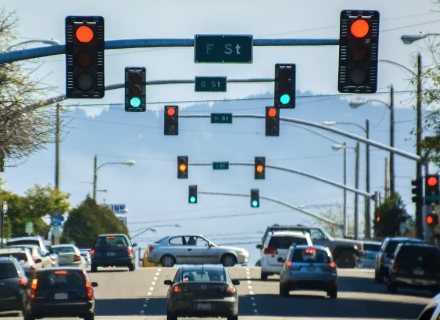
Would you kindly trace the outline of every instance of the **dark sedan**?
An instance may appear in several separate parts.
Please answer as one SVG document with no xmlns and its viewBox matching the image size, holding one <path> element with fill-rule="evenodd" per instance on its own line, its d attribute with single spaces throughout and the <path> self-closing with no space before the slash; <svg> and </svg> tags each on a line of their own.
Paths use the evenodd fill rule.
<svg viewBox="0 0 440 320">
<path fill-rule="evenodd" d="M 95 304 L 93 287 L 97 287 L 97 283 L 91 282 L 86 272 L 80 268 L 67 267 L 63 268 L 53 268 L 41 269 L 35 272 L 29 280 L 24 297 L 24 320 L 33 320 L 37 318 L 52 317 L 80 317 L 86 320 L 93 320 Z"/>
<path fill-rule="evenodd" d="M 179 268 L 175 276 L 174 280 L 165 280 L 164 285 L 170 285 L 167 296 L 167 320 L 175 320 L 179 317 L 225 317 L 229 320 L 238 320 L 238 297 L 235 285 L 239 285 L 239 281 L 231 279 L 225 267 L 221 266 L 202 266 L 197 266 L 183 267 Z"/>
<path fill-rule="evenodd" d="M 23 298 L 22 297 L 27 281 L 24 271 L 16 259 L 12 257 L 8 258 L 2 257 L 0 260 L 0 311 L 21 311 Z"/>
<path fill-rule="evenodd" d="M 98 236 L 90 252 L 91 256 L 91 272 L 96 272 L 98 267 L 106 267 L 111 266 L 124 267 L 128 267 L 130 271 L 134 271 L 136 264 L 135 265 L 136 257 L 134 248 L 137 243 L 132 243 L 126 235 L 122 234 L 104 234 Z"/>
</svg>

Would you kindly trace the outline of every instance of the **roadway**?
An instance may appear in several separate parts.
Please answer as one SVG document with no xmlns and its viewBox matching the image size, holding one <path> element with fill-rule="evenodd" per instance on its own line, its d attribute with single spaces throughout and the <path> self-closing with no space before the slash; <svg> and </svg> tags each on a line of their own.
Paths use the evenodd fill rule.
<svg viewBox="0 0 440 320">
<path fill-rule="evenodd" d="M 279 297 L 278 277 L 273 277 L 266 281 L 260 281 L 260 269 L 255 267 L 237 267 L 228 269 L 233 279 L 238 279 L 242 282 L 237 288 L 240 297 L 239 304 L 239 316 L 243 319 L 259 319 L 263 320 L 287 318 L 328 320 L 339 319 L 375 319 L 417 319 L 421 311 L 431 298 L 429 292 L 418 291 L 400 290 L 399 294 L 391 295 L 386 292 L 386 285 L 374 283 L 372 270 L 357 269 L 349 270 L 338 270 L 339 276 L 339 286 L 338 299 L 334 300 L 326 297 L 324 292 L 303 291 L 291 292 L 290 297 Z M 111 269 L 104 269 L 97 273 L 90 274 L 92 281 L 97 281 L 99 286 L 95 289 L 96 307 L 96 318 L 100 320 L 113 320 L 134 319 L 138 320 L 157 319 L 162 320 L 166 318 L 166 294 L 169 287 L 163 284 L 164 280 L 173 279 L 176 268 L 139 268 L 133 272 Z"/>
</svg>

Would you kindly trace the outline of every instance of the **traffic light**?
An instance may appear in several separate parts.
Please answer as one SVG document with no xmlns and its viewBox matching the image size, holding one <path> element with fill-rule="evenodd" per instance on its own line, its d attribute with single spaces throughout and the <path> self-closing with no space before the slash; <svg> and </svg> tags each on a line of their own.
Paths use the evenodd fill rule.
<svg viewBox="0 0 440 320">
<path fill-rule="evenodd" d="M 90 16 L 86 17 L 76 16 L 67 16 L 65 22 L 65 35 L 66 43 L 65 47 L 66 61 L 66 98 L 81 98 L 92 99 L 103 98 L 105 93 L 104 70 L 104 18 L 99 16 Z"/>
<path fill-rule="evenodd" d="M 296 83 L 295 79 L 296 73 L 296 64 L 275 64 L 274 99 L 274 106 L 278 108 L 295 108 L 295 93 Z"/>
<path fill-rule="evenodd" d="M 427 225 L 431 227 L 435 227 L 438 223 L 438 215 L 433 213 L 427 215 L 426 220 Z"/>
<path fill-rule="evenodd" d="M 259 206 L 259 189 L 251 189 L 251 200 L 250 204 L 252 208 L 258 208 Z"/>
<path fill-rule="evenodd" d="M 165 106 L 164 109 L 164 135 L 178 135 L 178 106 Z"/>
<path fill-rule="evenodd" d="M 178 170 L 177 171 L 177 178 L 180 179 L 188 179 L 188 156 L 178 156 L 177 159 Z"/>
<path fill-rule="evenodd" d="M 279 109 L 278 109 L 274 107 L 266 107 L 266 117 L 265 115 L 266 123 L 266 136 L 279 136 L 279 127 L 280 122 L 279 113 Z"/>
<path fill-rule="evenodd" d="M 339 60 L 338 89 L 340 93 L 375 93 L 377 89 L 378 56 L 379 24 L 379 12 L 367 10 L 342 10 L 340 18 Z"/>
<path fill-rule="evenodd" d="M 417 180 L 412 180 L 411 183 L 413 187 L 412 190 L 412 194 L 414 195 L 412 198 L 412 202 L 415 203 L 423 203 L 423 194 L 422 179 L 415 179 Z"/>
<path fill-rule="evenodd" d="M 425 204 L 429 205 L 433 203 L 437 205 L 440 204 L 440 198 L 439 200 L 440 195 L 439 184 L 439 175 L 426 175 L 425 180 Z"/>
<path fill-rule="evenodd" d="M 255 179 L 265 179 L 265 157 L 255 157 L 255 171 L 254 175 Z"/>
<path fill-rule="evenodd" d="M 189 196 L 188 200 L 190 204 L 198 203 L 197 202 L 197 185 L 190 185 L 189 188 Z"/>
<path fill-rule="evenodd" d="M 146 83 L 146 69 L 143 67 L 126 67 L 125 70 L 125 112 L 146 112 L 146 91 L 145 87 Z"/>
</svg>

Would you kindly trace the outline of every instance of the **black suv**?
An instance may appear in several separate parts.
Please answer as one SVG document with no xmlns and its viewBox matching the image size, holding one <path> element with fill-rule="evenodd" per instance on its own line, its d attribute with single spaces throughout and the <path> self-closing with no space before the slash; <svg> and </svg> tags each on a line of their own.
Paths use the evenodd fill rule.
<svg viewBox="0 0 440 320">
<path fill-rule="evenodd" d="M 124 234 L 104 234 L 98 236 L 90 252 L 91 256 L 91 272 L 97 272 L 97 268 L 100 266 L 106 266 L 128 267 L 130 271 L 134 271 L 136 266 L 135 261 L 136 259 L 134 247 L 136 247 L 136 243 L 132 244 L 129 238 Z"/>
<path fill-rule="evenodd" d="M 24 271 L 16 259 L 12 257 L 2 257 L 0 260 L 0 311 L 13 311 L 17 310 L 21 311 L 23 307 L 23 296 L 24 290 L 28 281 Z"/>
<path fill-rule="evenodd" d="M 397 292 L 398 287 L 420 289 L 429 289 L 436 295 L 440 290 L 440 249 L 430 244 L 426 244 L 413 242 L 400 243 L 395 252 L 394 258 L 391 262 L 389 271 L 388 284 L 387 288 L 388 292 L 393 293 Z"/>
<path fill-rule="evenodd" d="M 97 286 L 97 283 L 91 282 L 86 272 L 79 268 L 67 267 L 65 268 L 52 268 L 40 269 L 33 274 L 28 283 L 24 297 L 24 306 L 23 310 L 24 320 L 33 320 L 37 318 L 52 317 L 81 317 L 87 320 L 93 320 L 94 316 L 95 302 L 93 288 Z"/>
</svg>

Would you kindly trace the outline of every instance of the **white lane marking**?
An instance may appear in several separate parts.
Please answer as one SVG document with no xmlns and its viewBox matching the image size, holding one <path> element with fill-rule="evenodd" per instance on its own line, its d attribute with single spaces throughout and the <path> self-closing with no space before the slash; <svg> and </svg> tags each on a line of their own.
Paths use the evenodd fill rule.
<svg viewBox="0 0 440 320">
<path fill-rule="evenodd" d="M 255 308 L 256 304 L 256 303 L 252 303 L 252 304 Z"/>
<path fill-rule="evenodd" d="M 149 292 L 146 294 L 150 295 L 153 293 Z"/>
<path fill-rule="evenodd" d="M 158 271 L 160 272 L 161 270 L 159 267 Z"/>
<path fill-rule="evenodd" d="M 251 281 L 249 280 L 246 282 L 249 284 L 251 284 Z"/>
<path fill-rule="evenodd" d="M 249 271 L 249 268 L 246 268 L 246 271 Z"/>
<path fill-rule="evenodd" d="M 153 281 L 152 284 L 153 285 L 155 285 L 157 283 Z"/>
<path fill-rule="evenodd" d="M 154 287 L 150 287 L 149 291 L 150 289 L 150 291 L 154 290 Z"/>
<path fill-rule="evenodd" d="M 144 304 L 143 305 L 144 308 L 148 306 L 147 305 L 146 303 Z"/>
<path fill-rule="evenodd" d="M 149 299 L 149 298 L 144 299 L 147 300 L 144 302 L 148 303 Z"/>
<path fill-rule="evenodd" d="M 157 272 L 156 275 L 159 275 L 159 272 Z"/>
<path fill-rule="evenodd" d="M 248 286 L 249 289 L 252 289 L 252 286 Z"/>
<path fill-rule="evenodd" d="M 155 277 L 152 279 L 156 280 L 159 278 Z"/>
<path fill-rule="evenodd" d="M 255 300 L 255 297 L 251 297 L 251 300 Z"/>
<path fill-rule="evenodd" d="M 258 313 L 258 310 L 256 309 L 253 310 L 255 311 L 253 312 Z"/>
<path fill-rule="evenodd" d="M 144 310 L 141 310 L 140 313 L 143 314 L 144 312 Z"/>
<path fill-rule="evenodd" d="M 251 277 L 249 276 L 247 276 L 247 279 L 251 279 Z"/>
<path fill-rule="evenodd" d="M 254 292 L 252 291 L 248 292 L 251 294 L 254 294 Z"/>
</svg>

